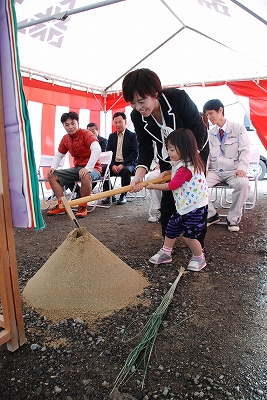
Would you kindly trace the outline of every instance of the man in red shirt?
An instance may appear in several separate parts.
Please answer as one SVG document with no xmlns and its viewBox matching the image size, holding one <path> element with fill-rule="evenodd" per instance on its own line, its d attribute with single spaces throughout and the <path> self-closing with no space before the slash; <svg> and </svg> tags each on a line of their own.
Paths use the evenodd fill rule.
<svg viewBox="0 0 267 400">
<path fill-rule="evenodd" d="M 48 215 L 66 214 L 65 208 L 59 208 L 59 205 L 64 194 L 63 189 L 64 186 L 77 181 L 81 181 L 81 197 L 85 197 L 90 195 L 92 188 L 92 182 L 100 177 L 102 170 L 99 160 L 101 149 L 98 140 L 94 134 L 87 130 L 79 128 L 79 115 L 75 112 L 71 112 L 67 113 L 64 113 L 61 117 L 62 124 L 67 133 L 63 137 L 60 142 L 58 149 L 48 173 L 48 179 L 55 196 L 58 198 L 58 204 L 47 212 Z M 67 169 L 57 169 L 61 160 L 68 151 L 73 158 L 74 167 Z M 79 205 L 78 211 L 75 216 L 78 218 L 85 217 L 87 214 L 87 203 Z"/>
</svg>

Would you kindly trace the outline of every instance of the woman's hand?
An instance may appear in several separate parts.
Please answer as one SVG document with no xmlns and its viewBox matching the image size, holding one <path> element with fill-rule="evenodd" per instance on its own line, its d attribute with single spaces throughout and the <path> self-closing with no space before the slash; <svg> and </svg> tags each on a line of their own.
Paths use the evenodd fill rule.
<svg viewBox="0 0 267 400">
<path fill-rule="evenodd" d="M 141 167 L 139 167 L 138 169 L 137 167 L 136 173 L 134 177 L 131 182 L 133 189 L 130 191 L 136 193 L 143 189 L 143 186 L 138 184 L 141 182 L 143 182 L 145 174 L 146 174 L 146 169 Z"/>
<path fill-rule="evenodd" d="M 131 183 L 131 184 L 133 188 L 131 191 L 132 192 L 136 193 L 143 189 L 143 186 L 138 183 L 143 182 L 143 179 L 139 180 L 141 179 L 135 176 L 132 180 Z"/>
</svg>

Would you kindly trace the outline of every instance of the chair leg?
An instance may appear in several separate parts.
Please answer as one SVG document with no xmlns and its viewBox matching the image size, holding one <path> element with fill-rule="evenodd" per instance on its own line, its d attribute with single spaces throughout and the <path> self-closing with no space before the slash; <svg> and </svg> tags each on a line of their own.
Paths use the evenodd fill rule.
<svg viewBox="0 0 267 400">
<path fill-rule="evenodd" d="M 112 203 L 112 196 L 110 196 L 110 203 L 105 205 L 101 203 L 101 198 L 100 200 L 96 200 L 92 205 L 88 204 L 88 212 L 92 212 L 97 207 L 103 208 L 107 208 L 107 209 L 111 207 Z M 99 183 L 98 193 L 103 192 L 104 182 L 105 181 L 101 181 L 97 182 Z M 106 179 L 107 182 L 108 180 L 108 186 L 110 191 L 112 188 L 112 186 L 110 178 Z"/>
<path fill-rule="evenodd" d="M 42 196 L 42 200 L 40 200 L 41 206 L 41 210 L 45 211 L 46 210 L 50 207 L 51 203 L 51 196 L 49 196 L 47 200 L 45 197 L 43 185 L 43 182 L 39 182 L 40 184 Z"/>
<path fill-rule="evenodd" d="M 255 207 L 258 196 L 257 191 L 258 193 L 258 179 L 255 179 L 254 182 L 253 196 L 252 201 L 246 201 L 244 206 L 244 210 L 247 209 L 245 210 L 253 209 Z"/>
<path fill-rule="evenodd" d="M 227 200 L 227 193 L 226 188 L 219 188 L 221 189 L 220 200 L 220 205 L 221 207 L 226 209 L 230 208 L 230 205 L 227 205 L 232 203 L 232 202 Z"/>
<path fill-rule="evenodd" d="M 70 196 L 69 201 L 73 200 L 74 199 L 74 195 L 76 188 L 78 184 L 78 182 L 75 182 L 72 190 Z M 63 187 L 65 198 L 66 196 L 66 189 L 64 185 L 64 189 Z"/>
<path fill-rule="evenodd" d="M 212 187 L 211 189 L 210 187 L 210 200 L 212 203 L 217 201 L 218 197 L 218 191 L 216 187 Z M 215 194 L 214 198 L 212 198 L 214 191 L 215 193 Z"/>
</svg>

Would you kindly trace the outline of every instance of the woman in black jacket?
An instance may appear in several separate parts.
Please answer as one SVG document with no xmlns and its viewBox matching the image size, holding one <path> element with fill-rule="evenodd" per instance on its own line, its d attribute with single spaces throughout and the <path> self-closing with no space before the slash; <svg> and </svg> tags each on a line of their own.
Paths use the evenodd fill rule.
<svg viewBox="0 0 267 400">
<path fill-rule="evenodd" d="M 206 166 L 209 151 L 207 130 L 196 106 L 184 90 L 173 88 L 163 89 L 159 78 L 156 73 L 148 69 L 143 68 L 137 69 L 129 73 L 124 77 L 122 85 L 123 95 L 125 101 L 129 102 L 133 109 L 131 117 L 137 136 L 139 147 L 139 154 L 136 173 L 131 183 L 135 191 L 139 191 L 142 188 L 136 184 L 141 182 L 148 171 L 154 155 L 153 146 L 153 141 L 156 142 L 161 172 L 171 169 L 167 152 L 165 145 L 165 139 L 171 131 L 180 128 L 187 128 L 192 131 L 197 141 L 198 149 Z M 164 191 L 161 203 L 161 217 L 162 233 L 165 237 L 165 229 L 169 220 L 175 209 L 173 197 L 171 191 Z M 204 235 L 200 240 L 204 248 Z"/>
</svg>

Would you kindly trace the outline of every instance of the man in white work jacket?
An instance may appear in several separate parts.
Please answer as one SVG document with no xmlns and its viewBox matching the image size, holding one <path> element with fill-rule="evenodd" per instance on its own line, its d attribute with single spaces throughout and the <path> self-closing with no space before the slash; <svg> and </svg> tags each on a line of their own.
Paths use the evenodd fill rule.
<svg viewBox="0 0 267 400">
<path fill-rule="evenodd" d="M 230 206 L 227 218 L 228 230 L 232 232 L 239 232 L 239 225 L 242 215 L 242 209 L 248 197 L 250 191 L 249 180 L 246 173 L 250 160 L 250 143 L 245 126 L 241 124 L 228 121 L 224 116 L 224 106 L 220 100 L 216 99 L 212 99 L 204 104 L 203 111 L 213 125 L 209 131 L 209 139 L 210 151 L 207 168 L 207 181 L 208 187 L 212 187 L 217 184 L 225 182 L 233 189 L 232 196 L 232 202 Z M 219 222 L 220 218 L 211 201 L 209 201 L 207 226 Z"/>
</svg>

